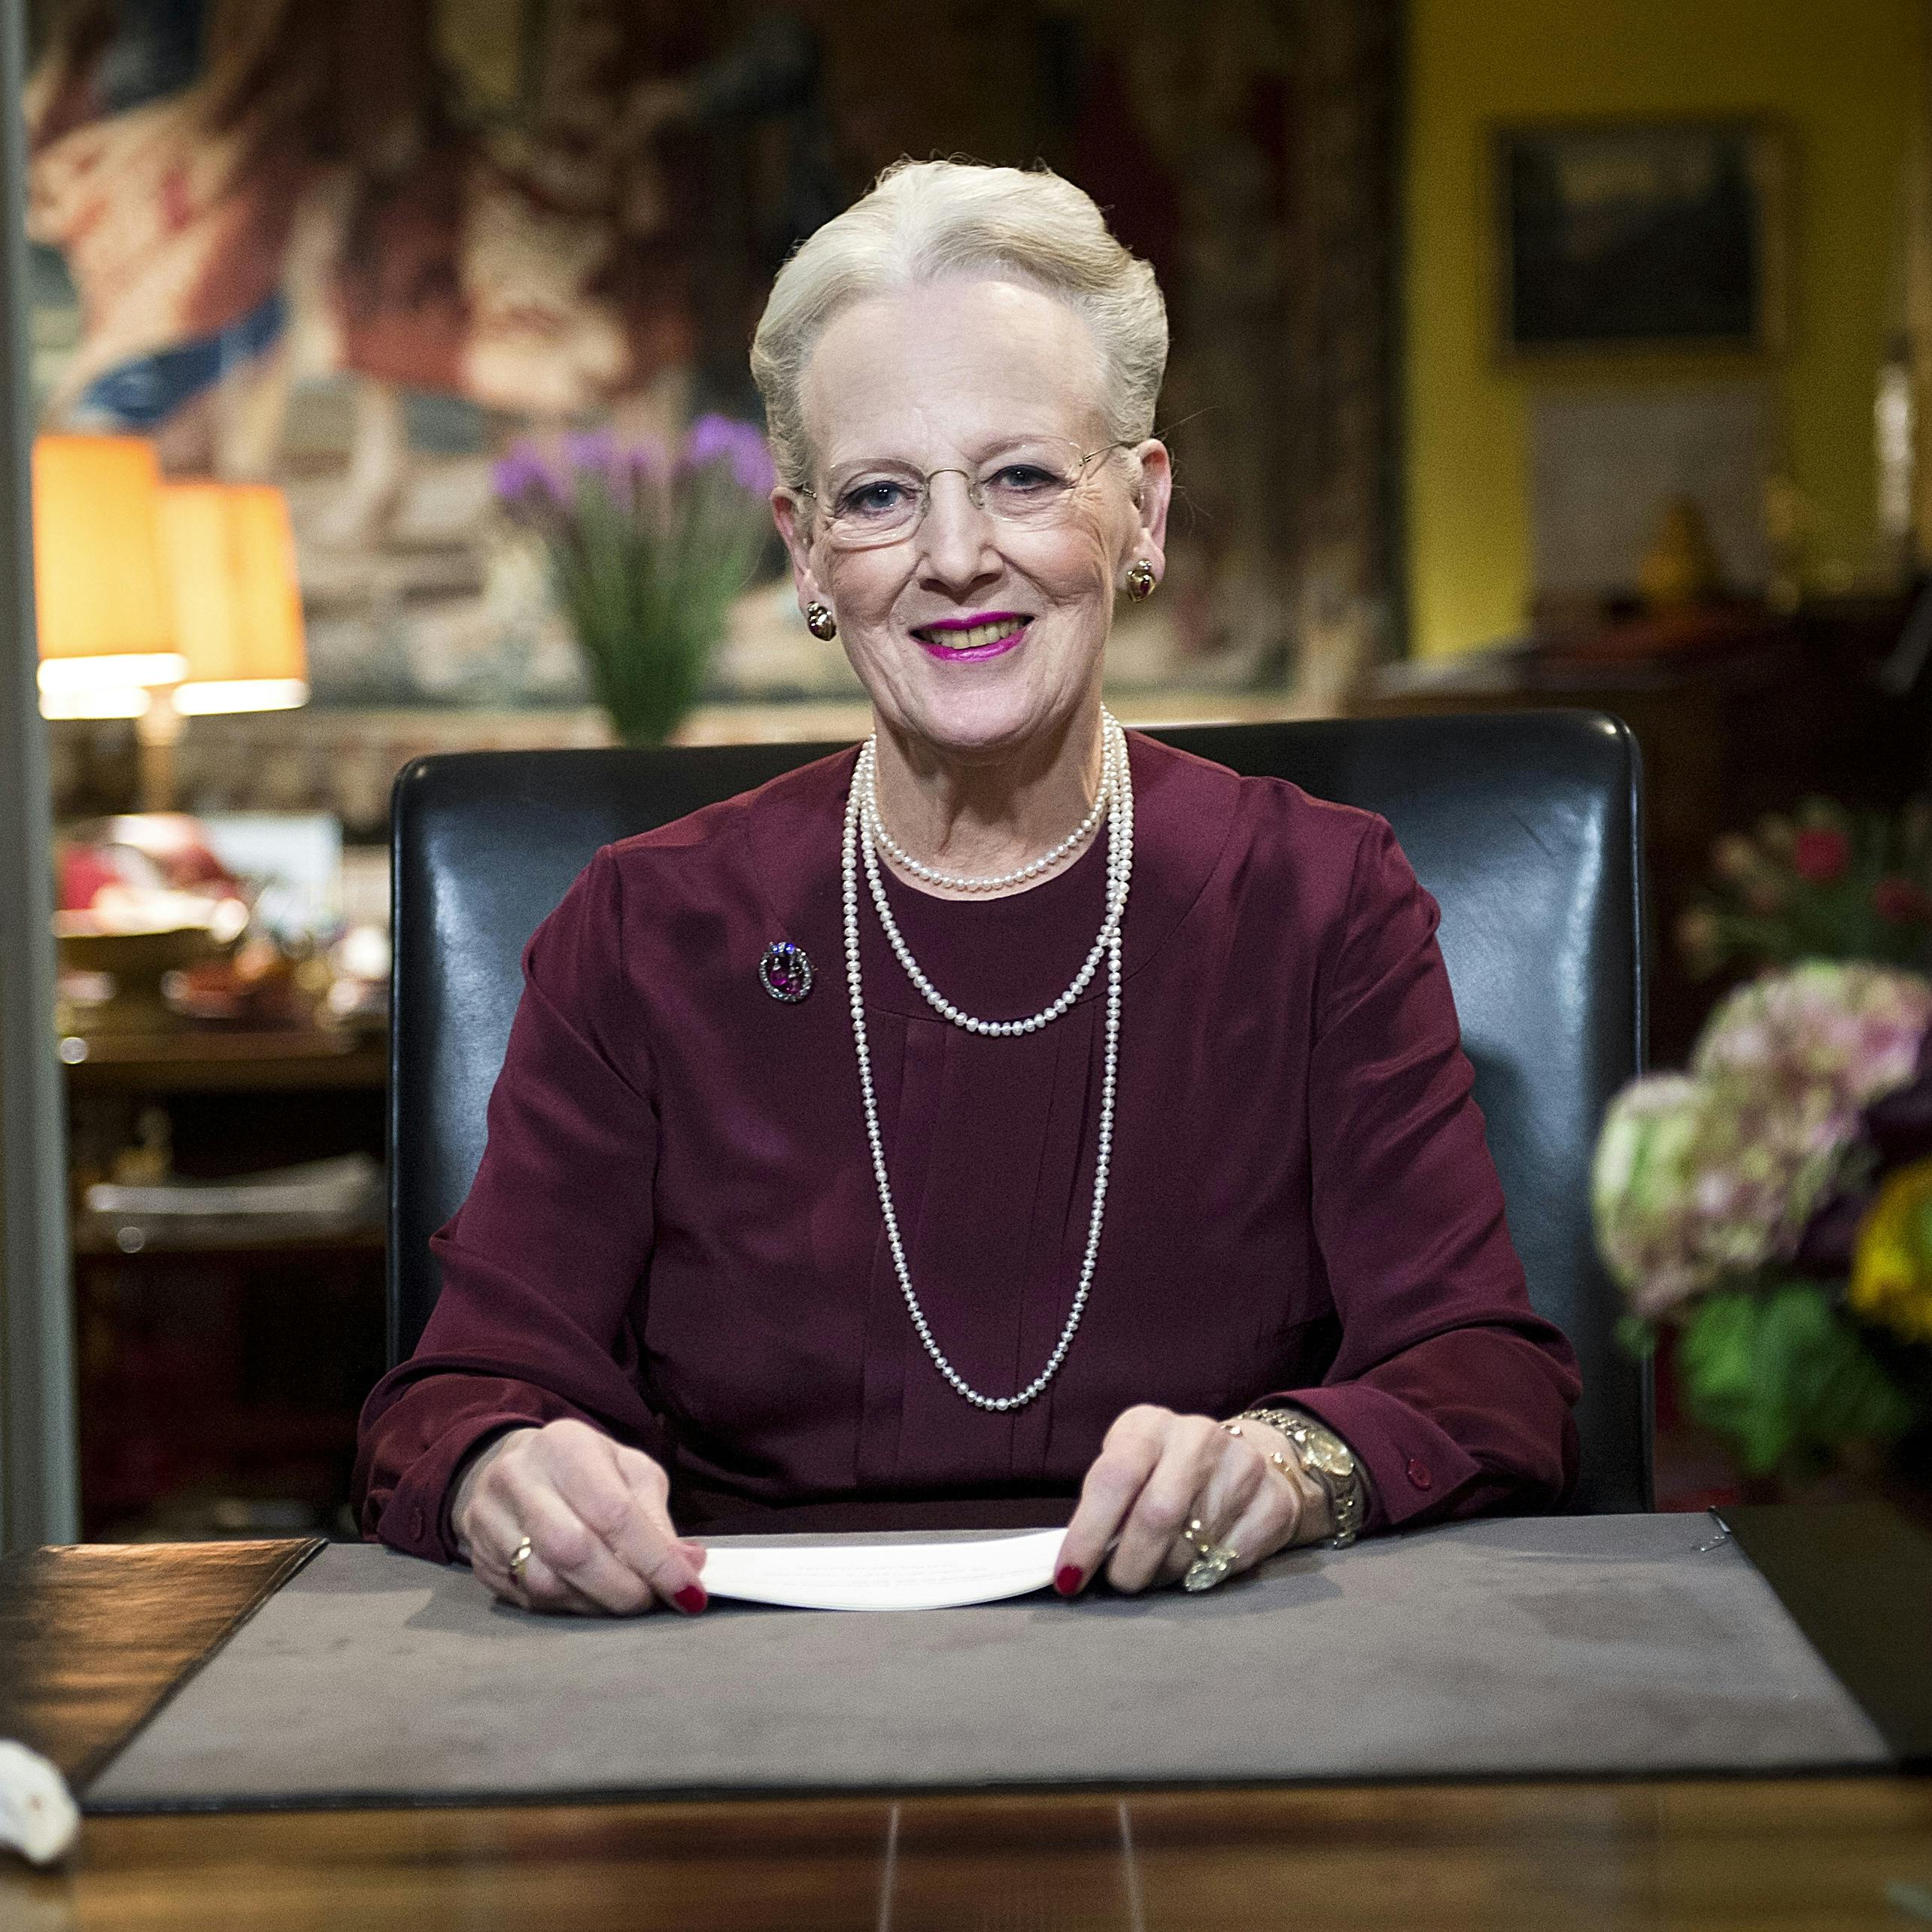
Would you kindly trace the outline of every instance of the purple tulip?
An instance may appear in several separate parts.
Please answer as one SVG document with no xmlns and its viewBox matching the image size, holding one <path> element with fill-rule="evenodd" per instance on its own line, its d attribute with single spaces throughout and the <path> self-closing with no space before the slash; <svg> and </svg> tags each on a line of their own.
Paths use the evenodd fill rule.
<svg viewBox="0 0 1932 1932">
<path fill-rule="evenodd" d="M 689 431 L 682 454 L 682 466 L 692 471 L 721 460 L 727 463 L 737 485 L 752 496 L 762 497 L 769 493 L 775 480 L 775 469 L 763 436 L 755 427 L 714 413 L 697 418 Z"/>
<path fill-rule="evenodd" d="M 535 445 L 527 441 L 514 443 L 493 468 L 493 485 L 498 500 L 511 507 L 538 496 L 560 507 L 567 501 L 565 488 L 552 466 Z"/>
<path fill-rule="evenodd" d="M 623 466 L 616 439 L 608 429 L 567 435 L 562 442 L 564 458 L 570 471 L 580 476 L 588 472 L 609 482 L 615 481 L 622 473 Z"/>
</svg>

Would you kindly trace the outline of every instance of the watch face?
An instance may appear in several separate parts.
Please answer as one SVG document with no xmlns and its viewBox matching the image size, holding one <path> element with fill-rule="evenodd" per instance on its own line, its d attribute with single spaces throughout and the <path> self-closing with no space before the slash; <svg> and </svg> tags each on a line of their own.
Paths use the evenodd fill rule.
<svg viewBox="0 0 1932 1932">
<path fill-rule="evenodd" d="M 1355 1459 L 1345 1444 L 1329 1431 L 1309 1429 L 1303 1437 L 1311 1462 L 1323 1473 L 1344 1478 L 1354 1474 Z"/>
</svg>

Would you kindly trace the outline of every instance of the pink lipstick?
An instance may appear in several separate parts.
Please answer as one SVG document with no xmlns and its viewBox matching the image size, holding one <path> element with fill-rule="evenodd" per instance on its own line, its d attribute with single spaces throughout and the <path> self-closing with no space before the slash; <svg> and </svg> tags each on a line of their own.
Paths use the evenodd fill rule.
<svg viewBox="0 0 1932 1932">
<path fill-rule="evenodd" d="M 914 628 L 912 633 L 929 654 L 947 661 L 980 661 L 1000 656 L 1016 648 L 1023 641 L 1031 620 L 1022 614 L 990 611 L 959 618 L 940 619 Z"/>
</svg>

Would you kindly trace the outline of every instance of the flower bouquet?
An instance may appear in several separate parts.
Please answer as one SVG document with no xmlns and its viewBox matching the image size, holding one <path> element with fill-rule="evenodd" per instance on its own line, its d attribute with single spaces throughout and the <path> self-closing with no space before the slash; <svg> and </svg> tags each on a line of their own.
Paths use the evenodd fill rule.
<svg viewBox="0 0 1932 1932">
<path fill-rule="evenodd" d="M 593 688 L 622 740 L 636 744 L 662 743 L 695 701 L 734 598 L 746 587 L 770 529 L 767 499 L 774 472 L 762 436 L 752 426 L 712 415 L 699 418 L 675 452 L 655 439 L 624 444 L 606 432 L 564 438 L 555 456 L 532 440 L 515 444 L 495 467 L 497 501 L 513 524 L 533 533 L 546 551 L 557 597 L 585 658 Z"/>
<path fill-rule="evenodd" d="M 1782 965 L 1807 958 L 1855 958 L 1923 970 L 1932 968 L 1932 802 L 1917 797 L 1893 816 L 1873 810 L 1854 812 L 1826 797 L 1809 797 L 1791 814 L 1766 814 L 1750 834 L 1727 833 L 1714 843 L 1707 886 L 1677 923 L 1678 947 L 1694 976 L 1706 977 L 1727 965 Z"/>
<path fill-rule="evenodd" d="M 1932 1420 L 1932 980 L 1868 964 L 1809 961 L 1759 977 L 1727 996 L 1706 1023 L 1688 1074 L 1647 1076 L 1623 1090 L 1608 1110 L 1595 1155 L 1592 1196 L 1600 1253 L 1627 1296 L 1626 1344 L 1645 1352 L 1663 1323 L 1674 1329 L 1679 1383 L 1688 1413 L 1727 1442 L 1746 1475 L 1816 1474 L 1858 1446 L 1896 1444 Z"/>
</svg>

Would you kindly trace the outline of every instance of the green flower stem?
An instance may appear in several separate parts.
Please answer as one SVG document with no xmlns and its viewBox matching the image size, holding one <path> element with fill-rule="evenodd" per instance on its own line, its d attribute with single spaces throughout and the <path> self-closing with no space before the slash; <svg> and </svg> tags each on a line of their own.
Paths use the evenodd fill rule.
<svg viewBox="0 0 1932 1932">
<path fill-rule="evenodd" d="M 671 481 L 639 488 L 633 503 L 621 502 L 598 475 L 579 474 L 570 513 L 543 532 L 557 597 L 585 658 L 594 691 L 619 737 L 629 743 L 662 743 L 697 700 L 711 654 L 724 632 L 733 599 L 745 588 L 762 547 L 762 507 L 737 488 L 720 464 Z"/>
</svg>

